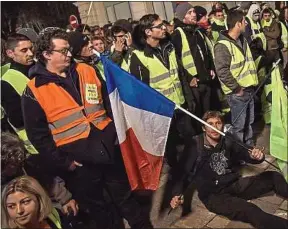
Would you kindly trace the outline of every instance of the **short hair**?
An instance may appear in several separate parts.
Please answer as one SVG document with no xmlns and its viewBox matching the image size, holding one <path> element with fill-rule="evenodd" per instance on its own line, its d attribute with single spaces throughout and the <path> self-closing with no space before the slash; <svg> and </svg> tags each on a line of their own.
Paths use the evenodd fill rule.
<svg viewBox="0 0 288 229">
<path fill-rule="evenodd" d="M 30 39 L 24 35 L 15 33 L 16 34 L 11 34 L 7 39 L 5 48 L 6 50 L 11 49 L 9 50 L 14 50 L 16 46 L 17 46 L 20 41 L 30 41 Z"/>
<path fill-rule="evenodd" d="M 50 30 L 45 32 L 41 35 L 39 37 L 36 42 L 35 48 L 36 48 L 35 54 L 37 59 L 42 61 L 45 63 L 46 63 L 46 59 L 44 58 L 43 53 L 45 51 L 50 51 L 54 49 L 53 39 L 62 39 L 68 41 L 68 33 L 65 31 L 61 29 L 57 29 L 55 30 Z"/>
<path fill-rule="evenodd" d="M 2 227 L 5 228 L 19 228 L 19 225 L 10 218 L 7 208 L 6 203 L 8 196 L 16 192 L 21 192 L 29 194 L 35 196 L 37 200 L 39 203 L 39 209 L 38 220 L 39 222 L 46 218 L 51 214 L 52 210 L 52 204 L 50 199 L 46 192 L 37 180 L 29 176 L 24 176 L 16 178 L 7 184 L 2 193 Z"/>
<path fill-rule="evenodd" d="M 2 172 L 6 169 L 8 165 L 12 165 L 18 168 L 22 167 L 24 162 L 26 159 L 28 155 L 28 153 L 24 145 L 23 141 L 19 139 L 19 137 L 11 133 L 7 132 L 3 132 L 1 135 L 1 162 Z"/>
<path fill-rule="evenodd" d="M 224 15 L 223 9 L 218 9 L 220 8 L 216 9 L 215 8 L 214 14 L 219 13 L 223 13 Z"/>
<path fill-rule="evenodd" d="M 242 22 L 244 15 L 243 11 L 239 10 L 230 10 L 229 12 L 228 10 L 227 19 L 227 23 L 228 29 L 230 29 L 234 28 L 237 22 Z"/>
<path fill-rule="evenodd" d="M 111 32 L 113 35 L 114 37 L 114 34 L 120 33 L 122 31 L 125 33 L 129 32 L 124 28 L 120 26 L 112 26 L 111 31 Z"/>
<path fill-rule="evenodd" d="M 203 121 L 207 122 L 208 119 L 213 118 L 217 118 L 221 120 L 224 125 L 224 117 L 221 112 L 217 111 L 208 111 L 206 112 L 205 112 L 202 119 L 203 119 Z"/>
<path fill-rule="evenodd" d="M 154 22 L 159 19 L 159 15 L 155 14 L 147 14 L 149 15 L 145 15 L 140 19 L 139 24 L 139 31 L 141 35 L 139 36 L 142 36 L 144 35 L 145 40 L 147 37 L 145 31 L 147 29 L 151 28 L 153 26 L 153 22 Z"/>
<path fill-rule="evenodd" d="M 264 10 L 263 8 L 262 15 L 269 13 L 271 15 L 272 15 L 271 10 L 269 8 L 265 8 Z"/>
<path fill-rule="evenodd" d="M 6 42 L 5 40 L 1 38 L 1 65 L 4 65 L 5 64 L 7 60 L 6 49 Z"/>
<path fill-rule="evenodd" d="M 91 38 L 91 42 L 93 42 L 95 40 L 101 40 L 104 44 L 105 42 L 105 38 L 101 36 L 92 36 Z"/>
</svg>

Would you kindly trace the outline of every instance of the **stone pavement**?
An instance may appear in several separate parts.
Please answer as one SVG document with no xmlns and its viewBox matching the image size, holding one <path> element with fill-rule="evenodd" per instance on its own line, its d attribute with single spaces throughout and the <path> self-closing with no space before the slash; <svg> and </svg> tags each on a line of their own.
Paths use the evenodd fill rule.
<svg viewBox="0 0 288 229">
<path fill-rule="evenodd" d="M 254 228 L 249 224 L 244 223 L 237 221 L 231 221 L 224 217 L 215 214 L 206 209 L 199 199 L 196 190 L 194 193 L 191 205 L 191 213 L 181 218 L 182 208 L 180 207 L 172 211 L 170 215 L 166 214 L 169 209 L 161 216 L 159 216 L 160 203 L 163 195 L 164 188 L 168 175 L 164 168 L 164 170 L 161 177 L 159 189 L 154 194 L 152 203 L 153 203 L 150 214 L 152 222 L 155 228 Z M 264 211 L 287 219 L 288 208 L 287 205 L 287 201 L 277 196 L 273 193 L 260 198 L 251 200 L 251 202 L 262 208 Z M 254 132 L 257 137 L 257 145 L 265 147 L 266 159 L 270 162 L 276 165 L 276 161 L 272 156 L 268 155 L 270 130 L 269 126 L 259 126 L 259 124 Z M 263 163 L 259 165 L 245 165 L 240 170 L 243 176 L 251 176 L 267 170 L 277 170 L 266 162 Z"/>
</svg>

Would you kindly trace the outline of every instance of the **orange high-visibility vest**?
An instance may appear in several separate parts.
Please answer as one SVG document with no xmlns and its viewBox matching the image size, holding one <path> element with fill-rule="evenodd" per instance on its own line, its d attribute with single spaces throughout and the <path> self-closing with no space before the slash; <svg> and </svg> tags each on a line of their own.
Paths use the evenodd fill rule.
<svg viewBox="0 0 288 229">
<path fill-rule="evenodd" d="M 79 62 L 76 67 L 79 76 L 81 99 L 84 106 L 80 106 L 66 90 L 54 83 L 49 83 L 35 88 L 35 78 L 28 82 L 28 86 L 44 111 L 54 140 L 57 146 L 59 146 L 73 142 L 88 137 L 90 132 L 90 122 L 97 128 L 103 130 L 112 120 L 106 116 L 106 112 L 103 105 L 103 100 L 101 94 L 101 83 L 96 74 L 95 70 L 90 66 Z"/>
</svg>

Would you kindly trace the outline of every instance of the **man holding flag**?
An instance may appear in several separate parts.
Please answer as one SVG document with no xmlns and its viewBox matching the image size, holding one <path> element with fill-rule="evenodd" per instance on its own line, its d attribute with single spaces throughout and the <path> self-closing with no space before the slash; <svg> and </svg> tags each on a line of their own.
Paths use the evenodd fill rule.
<svg viewBox="0 0 288 229">
<path fill-rule="evenodd" d="M 24 121 L 28 138 L 38 151 L 44 163 L 50 167 L 52 172 L 60 173 L 79 204 L 79 208 L 89 211 L 96 223 L 96 228 L 107 229 L 112 229 L 111 212 L 104 196 L 104 189 L 108 194 L 116 206 L 119 214 L 128 221 L 131 228 L 144 229 L 153 228 L 149 220 L 143 213 L 139 205 L 131 194 L 131 189 L 128 182 L 119 147 L 114 123 L 107 115 L 103 105 L 103 100 L 101 92 L 101 83 L 96 74 L 94 68 L 84 63 L 71 63 L 72 56 L 67 33 L 59 29 L 45 32 L 37 41 L 36 56 L 39 61 L 30 72 L 31 79 L 22 97 L 22 107 L 24 114 Z"/>
</svg>

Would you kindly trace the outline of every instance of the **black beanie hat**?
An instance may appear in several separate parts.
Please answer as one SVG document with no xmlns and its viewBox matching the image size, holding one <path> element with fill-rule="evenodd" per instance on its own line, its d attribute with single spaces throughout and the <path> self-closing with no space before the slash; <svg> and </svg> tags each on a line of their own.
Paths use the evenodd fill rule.
<svg viewBox="0 0 288 229">
<path fill-rule="evenodd" d="M 68 41 L 70 45 L 71 49 L 71 52 L 73 56 L 77 55 L 81 50 L 83 47 L 89 43 L 89 37 L 85 35 L 80 32 L 74 31 L 76 32 L 73 32 L 69 33 L 69 37 Z"/>
<path fill-rule="evenodd" d="M 200 6 L 195 6 L 194 8 L 196 15 L 196 17 L 197 23 L 202 17 L 207 15 L 207 10 L 204 8 Z"/>
</svg>

